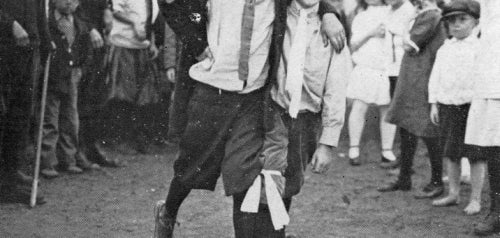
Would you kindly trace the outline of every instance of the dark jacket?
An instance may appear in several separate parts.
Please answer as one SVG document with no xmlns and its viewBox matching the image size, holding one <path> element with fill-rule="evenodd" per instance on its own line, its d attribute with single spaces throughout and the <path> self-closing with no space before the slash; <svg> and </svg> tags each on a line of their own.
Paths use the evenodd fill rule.
<svg viewBox="0 0 500 238">
<path fill-rule="evenodd" d="M 0 47 L 4 49 L 9 49 L 9 47 L 15 46 L 15 40 L 12 34 L 12 24 L 15 19 L 26 31 L 29 35 L 30 41 L 33 47 L 38 47 L 40 43 L 41 38 L 47 37 L 48 31 L 46 22 L 44 0 L 0 0 L 0 25 L 2 31 L 0 33 Z"/>
<path fill-rule="evenodd" d="M 102 33 L 105 27 L 103 16 L 104 16 L 104 12 L 111 4 L 111 0 L 80 0 L 80 4 L 75 14 L 83 21 L 87 23 L 89 29 L 95 29 Z"/>
<path fill-rule="evenodd" d="M 49 76 L 49 85 L 50 89 L 54 89 L 67 94 L 70 89 L 70 83 L 72 69 L 76 67 L 81 67 L 85 62 L 89 52 L 90 48 L 89 30 L 86 24 L 77 16 L 73 15 L 75 31 L 75 38 L 73 43 L 70 47 L 64 33 L 59 30 L 57 22 L 55 18 L 54 11 L 51 11 L 49 19 L 49 23 L 50 39 L 56 44 L 56 50 L 53 52 Z"/>
<path fill-rule="evenodd" d="M 400 72 L 394 95 L 387 117 L 387 121 L 405 129 L 415 135 L 422 137 L 435 137 L 439 135 L 438 127 L 433 124 L 430 120 L 430 105 L 428 102 L 428 85 L 429 79 L 438 50 L 441 46 L 446 38 L 446 34 L 441 17 L 440 11 L 436 9 L 426 11 L 418 15 L 410 32 L 410 39 L 420 48 L 420 52 L 406 52 L 403 58 Z"/>
</svg>

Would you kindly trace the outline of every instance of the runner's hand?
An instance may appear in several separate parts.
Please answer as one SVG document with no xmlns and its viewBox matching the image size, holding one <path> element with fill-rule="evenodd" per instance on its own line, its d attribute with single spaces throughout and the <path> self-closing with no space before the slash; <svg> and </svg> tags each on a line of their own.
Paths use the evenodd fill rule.
<svg viewBox="0 0 500 238">
<path fill-rule="evenodd" d="M 316 150 L 314 154 L 311 162 L 312 166 L 312 172 L 317 173 L 321 174 L 326 172 L 329 168 L 331 162 L 334 155 L 333 147 L 322 144 L 320 144 Z"/>
</svg>

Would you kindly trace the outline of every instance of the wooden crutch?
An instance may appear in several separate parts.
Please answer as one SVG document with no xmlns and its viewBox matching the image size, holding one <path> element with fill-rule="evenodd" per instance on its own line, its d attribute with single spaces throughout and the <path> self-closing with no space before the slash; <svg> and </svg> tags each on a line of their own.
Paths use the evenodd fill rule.
<svg viewBox="0 0 500 238">
<path fill-rule="evenodd" d="M 47 93 L 48 83 L 52 53 L 49 53 L 45 64 L 42 93 L 41 101 L 40 118 L 38 128 L 38 132 L 36 144 L 36 148 L 35 167 L 34 176 L 31 193 L 30 206 L 33 207 L 36 205 L 36 197 L 37 195 L 40 165 L 41 155 L 41 150 L 43 134 L 43 124 L 45 116 L 45 112 Z"/>
</svg>

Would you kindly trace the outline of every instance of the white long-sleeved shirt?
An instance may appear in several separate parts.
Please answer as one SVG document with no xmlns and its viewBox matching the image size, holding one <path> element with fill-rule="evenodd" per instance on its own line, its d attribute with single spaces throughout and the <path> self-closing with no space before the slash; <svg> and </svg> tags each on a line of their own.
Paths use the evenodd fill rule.
<svg viewBox="0 0 500 238">
<path fill-rule="evenodd" d="M 302 90 L 302 96 L 300 104 L 300 111 L 322 112 L 322 128 L 319 143 L 332 146 L 337 146 L 338 144 L 340 133 L 344 123 L 344 119 L 346 103 L 346 90 L 347 80 L 350 74 L 352 67 L 351 58 L 348 49 L 345 49 L 339 54 L 334 53 L 331 44 L 325 47 L 322 38 L 320 30 L 321 21 L 317 14 L 313 14 L 309 16 L 307 28 L 311 35 L 306 53 L 304 65 L 304 78 Z M 278 71 L 277 84 L 271 91 L 271 98 L 283 108 L 288 109 L 290 102 L 290 98 L 286 90 L 286 68 L 292 44 L 292 40 L 296 30 L 299 17 L 297 9 L 301 7 L 293 1 L 287 12 L 287 27 L 283 47 L 283 52 Z"/>
<path fill-rule="evenodd" d="M 479 40 L 475 34 L 471 34 L 470 36 L 462 40 L 458 40 L 454 38 L 446 40 L 437 53 L 436 58 L 429 81 L 429 103 L 438 103 L 450 105 L 459 105 L 466 104 L 471 102 L 474 94 L 475 70 L 475 61 L 479 48 Z"/>
<path fill-rule="evenodd" d="M 255 12 L 251 43 L 250 48 L 249 69 L 247 83 L 244 89 L 244 82 L 239 79 L 239 66 L 241 41 L 242 19 L 245 1 L 225 0 L 209 0 L 208 4 L 209 20 L 207 36 L 209 48 L 214 58 L 208 58 L 192 66 L 189 73 L 192 78 L 200 82 L 228 91 L 243 93 L 248 93 L 260 88 L 264 85 L 268 75 L 269 67 L 268 57 L 270 49 L 275 11 L 275 5 L 274 0 L 259 0 L 255 2 Z"/>
<path fill-rule="evenodd" d="M 124 23 L 113 17 L 113 26 L 110 35 L 110 41 L 113 45 L 126 48 L 135 49 L 144 49 L 150 46 L 151 41 L 147 40 L 138 39 L 135 33 L 132 25 Z M 140 30 L 140 34 L 146 34 L 146 23 L 148 16 L 148 12 L 147 5 L 145 0 L 113 0 L 113 5 L 114 11 L 123 13 L 136 24 Z M 159 7 L 157 1 L 152 1 L 152 23 L 155 21 L 159 13 Z"/>
</svg>

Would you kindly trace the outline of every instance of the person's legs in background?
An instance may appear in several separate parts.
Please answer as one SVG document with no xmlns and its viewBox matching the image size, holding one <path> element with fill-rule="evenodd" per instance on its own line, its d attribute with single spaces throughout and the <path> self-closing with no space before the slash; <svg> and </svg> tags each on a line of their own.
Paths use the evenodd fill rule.
<svg viewBox="0 0 500 238">
<path fill-rule="evenodd" d="M 386 116 L 389 108 L 388 105 L 384 105 L 379 107 L 380 119 L 380 131 L 381 137 L 382 155 L 381 162 L 387 162 L 396 161 L 396 157 L 393 152 L 393 145 L 396 133 L 397 128 L 396 125 L 386 122 Z"/>
<path fill-rule="evenodd" d="M 349 124 L 348 128 L 349 132 L 350 146 L 348 154 L 350 165 L 357 166 L 361 164 L 360 157 L 360 147 L 361 138 L 366 119 L 365 118 L 366 113 L 368 109 L 369 105 L 360 100 L 353 100 L 352 108 L 349 117 Z"/>
</svg>

